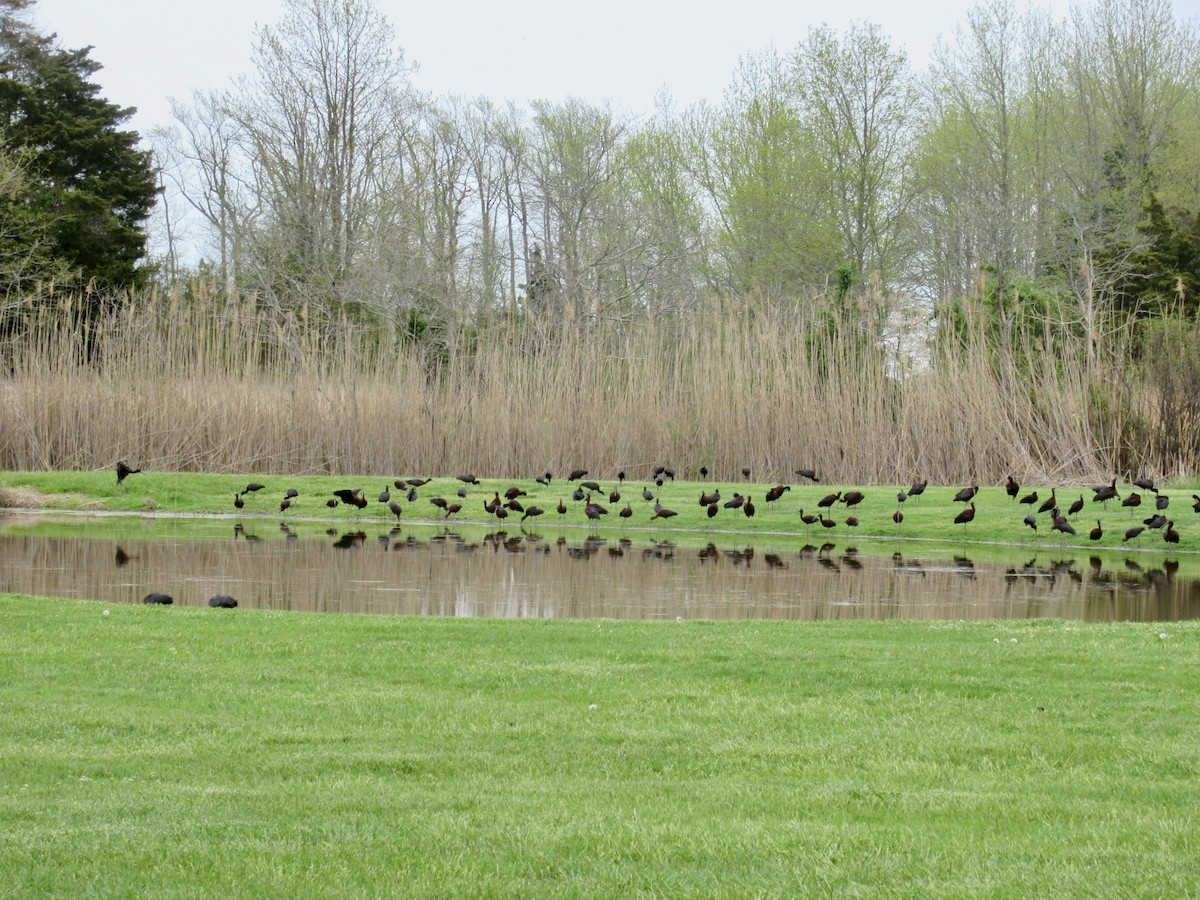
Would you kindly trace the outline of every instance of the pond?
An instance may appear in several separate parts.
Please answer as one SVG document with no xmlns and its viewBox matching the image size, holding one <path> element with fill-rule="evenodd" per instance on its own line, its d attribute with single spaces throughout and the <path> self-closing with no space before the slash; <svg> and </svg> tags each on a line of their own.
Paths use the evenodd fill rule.
<svg viewBox="0 0 1200 900">
<path fill-rule="evenodd" d="M 137 604 L 150 591 L 168 592 L 177 604 L 205 606 L 213 594 L 233 595 L 241 608 L 438 616 L 649 619 L 973 619 L 1050 617 L 1079 620 L 1173 621 L 1200 617 L 1200 576 L 1192 559 L 1184 572 L 1177 560 L 1160 554 L 1021 554 L 1021 549 L 982 545 L 949 547 L 893 540 L 811 544 L 781 536 L 776 547 L 757 534 L 752 545 L 735 535 L 680 534 L 668 542 L 647 533 L 594 533 L 562 526 L 542 530 L 367 526 L 335 529 L 319 521 L 284 524 L 262 520 L 0 516 L 0 591 Z"/>
</svg>

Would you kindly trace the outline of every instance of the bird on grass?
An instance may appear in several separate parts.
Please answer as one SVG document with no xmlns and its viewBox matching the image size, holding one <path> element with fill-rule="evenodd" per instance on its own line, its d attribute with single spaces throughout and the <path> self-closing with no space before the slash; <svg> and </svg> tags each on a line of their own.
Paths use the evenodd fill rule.
<svg viewBox="0 0 1200 900">
<path fill-rule="evenodd" d="M 1052 489 L 1051 495 L 1039 506 L 1037 512 L 1040 514 L 1048 512 L 1057 507 L 1056 493 L 1056 489 Z"/>
<path fill-rule="evenodd" d="M 1163 537 L 1164 541 L 1171 543 L 1178 544 L 1180 538 L 1179 533 L 1173 528 L 1173 521 L 1168 521 L 1166 530 L 1164 532 Z"/>
<path fill-rule="evenodd" d="M 962 502 L 966 503 L 971 501 L 978 491 L 978 485 L 971 485 L 973 486 L 961 488 L 955 495 L 953 499 L 954 502 Z"/>
<path fill-rule="evenodd" d="M 1093 541 L 1097 541 L 1101 539 L 1103 535 L 1103 530 L 1101 522 L 1097 519 L 1097 525 L 1089 533 L 1089 539 Z"/>
<path fill-rule="evenodd" d="M 520 521 L 523 522 L 528 518 L 535 517 L 542 515 L 544 511 L 540 508 L 536 506 L 532 506 L 525 508 L 524 513 Z"/>
<path fill-rule="evenodd" d="M 893 513 L 892 519 L 894 523 L 898 525 L 902 524 L 904 517 L 903 512 L 898 509 Z"/>
<path fill-rule="evenodd" d="M 819 483 L 820 480 L 813 469 L 800 469 L 795 470 L 794 474 L 800 477 L 808 479 L 814 483 Z"/>
<path fill-rule="evenodd" d="M 1125 532 L 1122 540 L 1122 544 L 1134 539 L 1144 532 L 1145 528 L 1142 526 L 1138 526 L 1127 529 Z"/>
<path fill-rule="evenodd" d="M 1019 491 L 1020 487 L 1019 483 L 1010 475 L 1008 475 L 1005 487 L 1006 492 L 1011 499 L 1015 499 Z"/>
<path fill-rule="evenodd" d="M 1038 502 L 1039 496 L 1037 491 L 1034 491 L 1020 498 L 1019 503 L 1031 505 Z"/>
<path fill-rule="evenodd" d="M 915 482 L 910 486 L 908 493 L 909 497 L 918 497 L 924 493 L 928 484 L 928 479 Z"/>
<path fill-rule="evenodd" d="M 387 503 L 388 508 L 395 516 L 399 520 L 402 514 L 402 507 L 396 500 L 389 500 Z"/>
<path fill-rule="evenodd" d="M 954 523 L 963 525 L 965 534 L 966 525 L 974 519 L 976 510 L 975 504 L 972 500 L 969 507 L 961 511 L 954 517 Z"/>
<path fill-rule="evenodd" d="M 745 516 L 752 517 L 755 515 L 755 507 L 752 502 L 752 498 L 748 496 L 742 507 Z"/>
<path fill-rule="evenodd" d="M 568 475 L 568 482 L 579 480 L 589 473 L 587 469 L 575 469 Z"/>
<path fill-rule="evenodd" d="M 1037 517 L 1033 514 L 1029 514 L 1024 517 L 1023 521 L 1026 526 L 1030 527 L 1033 531 L 1037 532 Z"/>
<path fill-rule="evenodd" d="M 678 514 L 676 512 L 665 507 L 659 507 L 651 517 L 651 521 L 661 518 L 665 519 L 673 517 Z"/>
<path fill-rule="evenodd" d="M 864 495 L 861 491 L 854 490 L 845 493 L 842 498 L 842 502 L 848 507 L 854 506 L 862 502 Z"/>
<path fill-rule="evenodd" d="M 120 460 L 116 465 L 116 472 L 118 485 L 122 484 L 126 477 L 132 474 L 136 474 L 141 472 L 141 468 L 131 468 L 124 460 Z"/>
<path fill-rule="evenodd" d="M 1083 496 L 1081 493 L 1077 500 L 1073 501 L 1068 510 L 1068 515 L 1075 515 L 1082 511 L 1084 504 Z"/>
</svg>

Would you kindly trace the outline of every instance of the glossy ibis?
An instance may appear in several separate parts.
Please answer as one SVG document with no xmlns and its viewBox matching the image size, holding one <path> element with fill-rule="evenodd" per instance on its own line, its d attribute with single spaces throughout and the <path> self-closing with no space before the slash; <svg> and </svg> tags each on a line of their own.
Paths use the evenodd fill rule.
<svg viewBox="0 0 1200 900">
<path fill-rule="evenodd" d="M 1024 517 L 1023 521 L 1026 526 L 1030 527 L 1033 531 L 1037 532 L 1037 517 L 1033 514 L 1029 514 Z"/>
<path fill-rule="evenodd" d="M 550 473 L 545 473 L 534 478 L 536 482 L 545 486 L 549 486 L 550 482 Z"/>
<path fill-rule="evenodd" d="M 1064 535 L 1074 535 L 1077 533 L 1066 517 L 1060 514 L 1054 516 L 1052 530 L 1058 531 Z"/>
<path fill-rule="evenodd" d="M 1138 488 L 1156 493 L 1157 493 L 1153 479 L 1143 477 L 1131 482 Z"/>
<path fill-rule="evenodd" d="M 819 483 L 819 479 L 814 470 L 812 469 L 798 469 L 793 473 L 800 477 L 807 478 L 814 483 Z"/>
<path fill-rule="evenodd" d="M 242 498 L 240 493 L 235 495 L 235 499 L 234 504 L 237 509 L 241 509 L 245 506 L 245 502 Z"/>
<path fill-rule="evenodd" d="M 585 496 L 585 491 L 581 488 L 576 488 L 572 495 L 572 499 L 576 502 L 583 501 Z"/>
<path fill-rule="evenodd" d="M 1194 504 L 1194 511 L 1200 514 L 1200 495 L 1193 494 Z"/>
<path fill-rule="evenodd" d="M 540 508 L 536 506 L 530 506 L 524 510 L 524 514 L 520 522 L 524 522 L 527 518 L 541 516 L 544 511 Z"/>
<path fill-rule="evenodd" d="M 502 504 L 498 492 L 494 492 L 494 496 L 493 499 L 484 503 L 485 510 L 490 514 L 495 514 L 498 509 L 502 508 Z"/>
<path fill-rule="evenodd" d="M 976 510 L 975 503 L 971 501 L 969 508 L 962 510 L 954 517 L 954 524 L 963 524 L 965 533 L 966 525 L 974 519 Z"/>
<path fill-rule="evenodd" d="M 565 515 L 567 511 L 567 508 L 564 501 L 561 498 L 557 505 L 556 510 L 560 516 Z"/>
<path fill-rule="evenodd" d="M 173 599 L 171 595 L 161 592 L 150 592 L 143 599 L 143 604 L 158 605 L 169 605 L 173 604 Z"/>
<path fill-rule="evenodd" d="M 327 508 L 328 506 L 331 510 L 337 508 L 339 504 L 339 500 L 336 498 L 331 498 L 326 501 Z"/>
<path fill-rule="evenodd" d="M 353 505 L 361 509 L 367 507 L 367 502 L 360 487 L 355 489 L 341 489 L 331 492 L 343 503 L 349 505 Z"/>
<path fill-rule="evenodd" d="M 1056 493 L 1056 489 L 1052 489 L 1051 495 L 1039 506 L 1037 512 L 1040 514 L 1051 511 L 1053 509 L 1057 506 Z"/>
<path fill-rule="evenodd" d="M 654 497 L 653 493 L 648 488 L 644 488 L 642 495 L 643 499 L 647 502 L 653 501 Z"/>
<path fill-rule="evenodd" d="M 237 608 L 238 604 L 237 600 L 230 595 L 218 594 L 211 597 L 208 602 L 208 607 L 213 608 L 232 609 Z"/>
<path fill-rule="evenodd" d="M 1037 491 L 1034 491 L 1019 499 L 1019 504 L 1029 504 L 1031 505 L 1038 502 L 1039 496 Z"/>
<path fill-rule="evenodd" d="M 527 492 L 516 486 L 512 486 L 505 491 L 505 498 L 508 500 L 513 500 L 521 496 L 527 496 Z"/>
<path fill-rule="evenodd" d="M 766 502 L 773 502 L 779 499 L 785 492 L 790 490 L 790 485 L 777 485 L 768 490 L 766 497 Z"/>
<path fill-rule="evenodd" d="M 961 488 L 953 498 L 953 502 L 961 502 L 966 503 L 971 501 L 979 489 L 977 485 L 971 485 L 973 486 Z"/>
<path fill-rule="evenodd" d="M 131 468 L 124 460 L 120 460 L 116 465 L 116 472 L 118 485 L 122 484 L 125 478 L 132 474 L 136 474 L 141 472 L 141 468 Z"/>
<path fill-rule="evenodd" d="M 915 482 L 911 485 L 908 494 L 912 497 L 918 497 L 923 494 L 926 489 L 929 481 L 926 479 L 921 481 Z"/>
<path fill-rule="evenodd" d="M 595 481 L 588 481 L 584 482 L 581 482 L 580 487 L 593 492 L 599 493 L 601 490 L 599 483 Z"/>
<path fill-rule="evenodd" d="M 897 493 L 897 502 L 901 504 L 905 503 L 908 498 L 908 494 L 902 489 Z"/>
<path fill-rule="evenodd" d="M 622 468 L 617 474 L 617 478 L 619 483 L 623 484 L 626 479 L 626 473 Z"/>
<path fill-rule="evenodd" d="M 717 515 L 719 508 L 717 503 L 713 502 L 707 506 L 706 514 L 709 519 L 713 518 Z"/>
<path fill-rule="evenodd" d="M 898 508 L 893 514 L 892 519 L 895 524 L 900 525 L 904 519 L 904 515 Z"/>
<path fill-rule="evenodd" d="M 1133 508 L 1141 505 L 1141 496 L 1135 492 L 1131 492 L 1126 498 L 1122 500 L 1121 505 L 1123 507 Z"/>
<path fill-rule="evenodd" d="M 410 488 L 407 492 L 406 497 L 407 501 L 411 503 L 416 501 L 418 498 L 418 493 L 416 488 Z"/>
<path fill-rule="evenodd" d="M 1125 543 L 1139 536 L 1146 529 L 1142 526 L 1136 526 L 1126 530 L 1121 543 Z"/>
<path fill-rule="evenodd" d="M 746 480 L 749 480 L 751 474 L 751 470 L 750 466 L 742 466 L 741 472 Z"/>
<path fill-rule="evenodd" d="M 1157 494 L 1155 500 L 1155 508 L 1160 511 L 1167 509 L 1170 501 L 1168 495 L 1164 494 Z"/>
<path fill-rule="evenodd" d="M 378 498 L 378 502 L 385 505 L 389 502 L 391 498 L 390 491 L 386 488 L 379 494 Z"/>
<path fill-rule="evenodd" d="M 242 492 L 244 494 L 251 493 L 255 493 L 265 488 L 265 485 L 257 482 L 250 482 Z"/>
<path fill-rule="evenodd" d="M 699 469 L 699 473 L 702 478 L 707 478 L 709 470 L 706 465 L 702 465 Z"/>
<path fill-rule="evenodd" d="M 1116 487 L 1116 479 L 1114 477 L 1109 485 L 1099 486 L 1093 488 L 1094 491 L 1093 502 L 1099 502 L 1103 504 L 1119 496 Z"/>
<path fill-rule="evenodd" d="M 847 507 L 851 507 L 861 503 L 864 498 L 863 492 L 855 490 L 844 493 L 842 501 Z"/>
<path fill-rule="evenodd" d="M 469 473 L 467 474 L 461 474 L 455 477 L 459 480 L 467 484 L 474 485 L 479 485 L 480 483 L 474 474 Z"/>
<path fill-rule="evenodd" d="M 858 527 L 860 521 L 854 516 L 849 516 L 846 520 L 845 524 L 850 527 Z"/>
<path fill-rule="evenodd" d="M 1089 539 L 1093 541 L 1097 541 L 1101 539 L 1103 535 L 1102 523 L 1097 519 L 1097 525 L 1089 533 Z"/>
<path fill-rule="evenodd" d="M 801 521 L 805 524 L 810 525 L 815 524 L 819 521 L 819 517 L 812 514 L 806 514 L 802 507 L 799 511 Z"/>
<path fill-rule="evenodd" d="M 1005 487 L 1006 492 L 1011 499 L 1015 499 L 1020 489 L 1019 483 L 1010 475 L 1008 475 Z"/>
<path fill-rule="evenodd" d="M 708 506 L 720 502 L 720 494 L 719 489 L 710 494 L 712 495 L 701 492 L 698 505 L 703 506 Z"/>
<path fill-rule="evenodd" d="M 731 499 L 723 504 L 723 508 L 728 509 L 737 509 L 742 507 L 745 501 L 744 497 L 738 493 L 735 493 Z"/>
<path fill-rule="evenodd" d="M 753 517 L 756 510 L 751 497 L 747 496 L 746 500 L 742 507 L 742 510 L 747 517 Z"/>
<path fill-rule="evenodd" d="M 1084 500 L 1081 493 L 1077 500 L 1072 502 L 1072 503 L 1068 510 L 1068 515 L 1076 515 L 1084 508 Z"/>
<path fill-rule="evenodd" d="M 291 507 L 291 500 L 285 498 L 280 501 L 280 507 L 279 505 L 280 512 L 284 512 Z"/>
<path fill-rule="evenodd" d="M 575 469 L 568 476 L 567 482 L 579 480 L 588 474 L 588 470 L 582 469 Z"/>
<path fill-rule="evenodd" d="M 494 510 L 493 515 L 494 513 L 495 517 L 502 520 L 508 517 L 508 510 L 501 505 L 498 505 Z"/>
<path fill-rule="evenodd" d="M 825 509 L 829 508 L 840 499 L 841 492 L 831 494 L 827 495 L 818 502 L 818 507 Z"/>
<path fill-rule="evenodd" d="M 633 515 L 633 511 L 631 506 L 628 501 L 626 507 L 619 511 L 619 516 L 623 518 L 629 518 Z"/>
<path fill-rule="evenodd" d="M 389 500 L 387 504 L 388 508 L 395 516 L 399 520 L 402 514 L 402 507 L 396 500 Z"/>
<path fill-rule="evenodd" d="M 1166 542 L 1178 544 L 1179 542 L 1179 534 L 1173 527 L 1173 521 L 1168 521 L 1166 530 L 1164 531 L 1163 538 Z"/>
<path fill-rule="evenodd" d="M 835 527 L 836 523 L 834 520 L 822 514 L 819 519 L 822 526 L 828 529 Z"/>
<path fill-rule="evenodd" d="M 421 487 L 430 482 L 432 480 L 428 478 L 409 478 L 404 483 L 413 488 Z M 397 489 L 401 489 L 402 486 L 397 484 Z"/>
<path fill-rule="evenodd" d="M 619 503 L 621 496 L 619 490 L 615 489 L 610 492 L 609 497 L 609 503 L 614 504 Z"/>
<path fill-rule="evenodd" d="M 1168 519 L 1160 513 L 1157 513 L 1152 516 L 1144 520 L 1143 523 L 1148 529 L 1155 530 L 1161 528 L 1168 523 Z"/>
<path fill-rule="evenodd" d="M 445 510 L 448 504 L 447 500 L 442 497 L 429 498 L 429 503 L 440 509 Z M 485 509 L 487 509 L 487 505 L 485 502 Z"/>
<path fill-rule="evenodd" d="M 659 507 L 651 517 L 651 521 L 660 518 L 668 518 L 673 517 L 678 514 L 674 511 L 664 507 Z"/>
</svg>

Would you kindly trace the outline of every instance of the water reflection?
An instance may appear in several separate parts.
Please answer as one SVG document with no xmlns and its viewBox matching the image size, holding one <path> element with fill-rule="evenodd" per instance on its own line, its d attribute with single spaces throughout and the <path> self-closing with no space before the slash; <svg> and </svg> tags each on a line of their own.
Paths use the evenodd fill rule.
<svg viewBox="0 0 1200 900">
<path fill-rule="evenodd" d="M 203 606 L 213 594 L 232 594 L 243 608 L 460 616 L 525 617 L 602 617 L 628 619 L 965 619 L 1055 617 L 1072 619 L 1158 621 L 1200 617 L 1200 581 L 1179 577 L 1177 561 L 1086 558 L 1049 559 L 1037 557 L 1007 564 L 955 556 L 943 560 L 899 551 L 890 555 L 827 543 L 786 550 L 711 544 L 696 549 L 661 540 L 558 535 L 548 538 L 531 531 L 474 532 L 360 529 L 297 532 L 296 526 L 273 526 L 236 524 L 227 539 L 124 540 L 0 533 L 0 591 L 97 599 L 109 602 L 138 602 L 150 590 L 171 593 L 177 604 Z"/>
</svg>

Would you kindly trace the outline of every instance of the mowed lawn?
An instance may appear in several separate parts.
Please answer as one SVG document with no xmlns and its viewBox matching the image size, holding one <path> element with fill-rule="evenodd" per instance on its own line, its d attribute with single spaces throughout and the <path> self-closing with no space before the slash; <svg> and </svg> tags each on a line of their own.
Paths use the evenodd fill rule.
<svg viewBox="0 0 1200 900">
<path fill-rule="evenodd" d="M 1200 627 L 1190 624 L 795 622 L 646 622 L 465 620 L 119 606 L 8 595 L 0 597 L 0 896 L 880 896 L 1196 896 L 1200 883 Z"/>
</svg>

